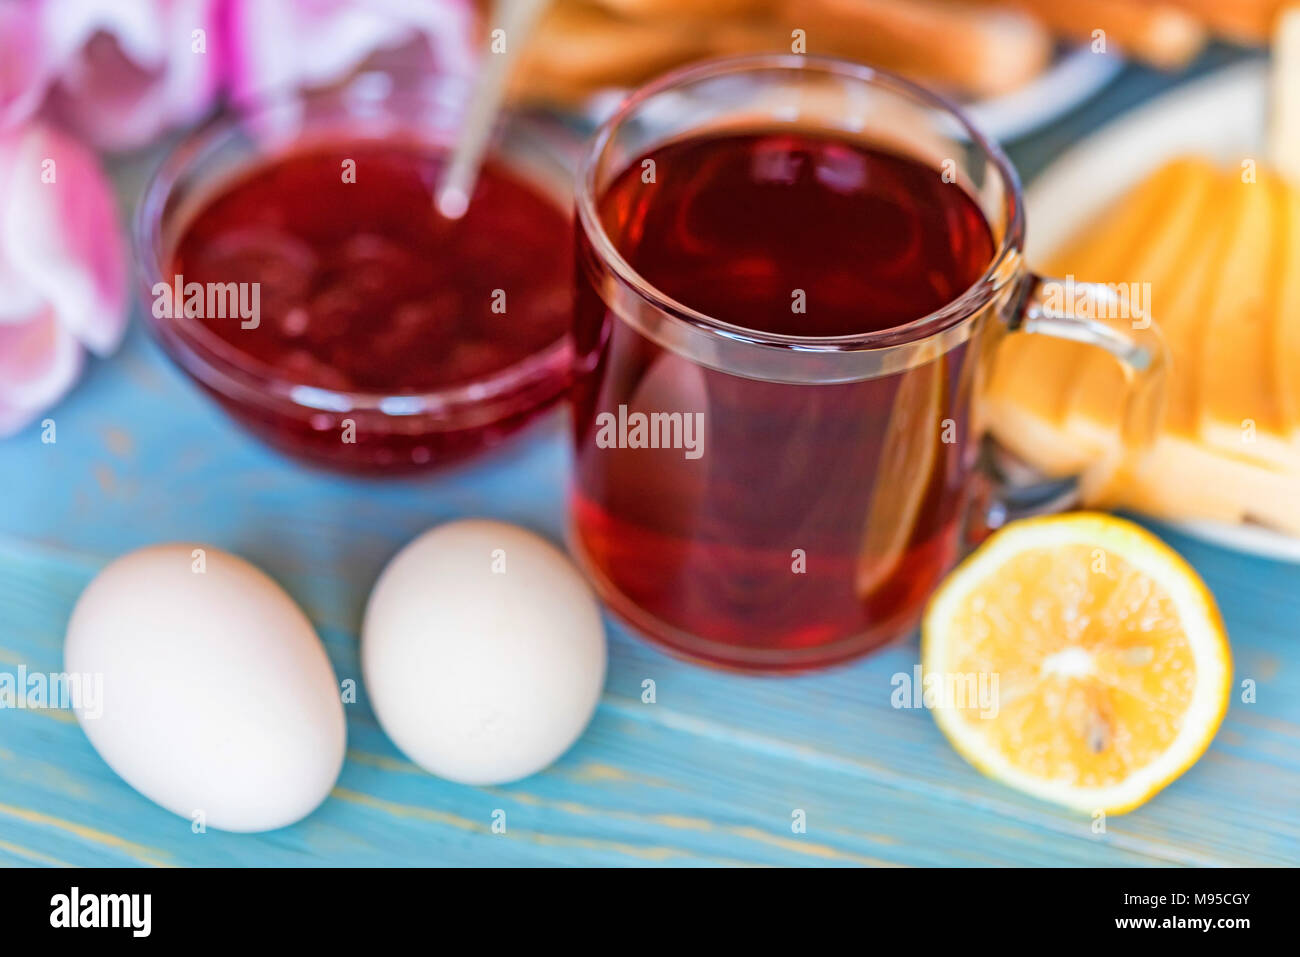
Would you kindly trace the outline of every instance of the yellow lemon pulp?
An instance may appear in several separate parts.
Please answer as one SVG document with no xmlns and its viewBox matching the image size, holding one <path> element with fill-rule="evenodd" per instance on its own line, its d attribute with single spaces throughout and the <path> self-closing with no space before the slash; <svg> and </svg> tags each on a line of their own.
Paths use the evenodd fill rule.
<svg viewBox="0 0 1300 957">
<path fill-rule="evenodd" d="M 995 692 L 991 701 L 940 700 L 934 709 L 935 719 L 960 753 L 983 771 L 1022 791 L 1084 811 L 1118 813 L 1142 803 L 1189 767 L 1209 744 L 1226 710 L 1231 672 L 1230 657 L 1218 610 L 1194 571 L 1155 537 L 1127 521 L 1100 514 L 1083 513 L 1014 523 L 997 534 L 950 576 L 931 601 L 923 627 L 923 669 L 927 682 L 977 677 Z"/>
</svg>

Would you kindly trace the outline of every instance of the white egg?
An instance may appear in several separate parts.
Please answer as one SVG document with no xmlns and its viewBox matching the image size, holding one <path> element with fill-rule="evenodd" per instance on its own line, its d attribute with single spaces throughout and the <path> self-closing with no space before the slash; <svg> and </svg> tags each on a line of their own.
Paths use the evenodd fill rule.
<svg viewBox="0 0 1300 957">
<path fill-rule="evenodd" d="M 604 682 L 606 650 L 600 609 L 587 583 L 563 553 L 531 532 L 491 520 L 463 520 L 440 526 L 415 539 L 388 563 L 371 593 L 365 616 L 361 649 L 364 681 L 379 722 L 393 741 L 414 762 L 435 775 L 468 784 L 497 784 L 522 778 L 550 765 L 578 739 L 596 708 Z"/>
<path fill-rule="evenodd" d="M 240 832 L 268 830 L 290 824 L 311 812 L 330 792 L 343 762 L 346 732 L 340 690 L 328 658 L 307 617 L 277 583 L 245 560 L 211 546 L 171 544 L 139 549 L 111 563 L 86 587 L 71 616 L 65 641 L 64 668 L 71 675 L 102 676 L 102 707 L 77 702 L 77 717 L 96 751 L 127 783 L 164 808 L 207 827 Z"/>
</svg>

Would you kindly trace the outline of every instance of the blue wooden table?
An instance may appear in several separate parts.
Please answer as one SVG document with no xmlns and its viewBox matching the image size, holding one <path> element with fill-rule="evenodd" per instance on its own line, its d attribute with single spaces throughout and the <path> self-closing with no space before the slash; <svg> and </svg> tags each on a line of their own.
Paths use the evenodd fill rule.
<svg viewBox="0 0 1300 957">
<path fill-rule="evenodd" d="M 1042 804 L 981 777 L 948 746 L 927 712 L 890 707 L 891 676 L 917 663 L 916 639 L 846 668 L 806 677 L 759 679 L 720 674 L 667 658 L 610 623 L 610 667 L 605 693 L 588 732 L 553 768 L 509 787 L 473 788 L 447 783 L 419 771 L 384 737 L 364 697 L 348 707 L 348 756 L 336 789 L 320 809 L 294 827 L 262 835 L 202 834 L 134 792 L 100 761 L 69 712 L 0 710 L 0 862 L 11 864 L 152 865 L 346 864 L 670 865 L 1135 865 L 1300 864 L 1300 568 L 1247 557 L 1162 532 L 1203 574 L 1222 606 L 1231 636 L 1238 678 L 1257 682 L 1256 703 L 1234 702 L 1209 753 L 1150 804 L 1094 833 L 1091 820 Z M 519 523 L 560 542 L 568 462 L 559 414 L 487 460 L 436 477 L 385 483 L 336 478 L 287 464 L 238 431 L 170 365 L 137 324 L 117 357 L 92 363 L 85 381 L 55 411 L 57 443 L 44 445 L 35 426 L 0 446 L 0 671 L 60 671 L 64 624 L 81 589 L 107 562 L 131 548 L 167 540 L 207 541 L 246 556 L 281 582 L 313 618 L 340 678 L 359 678 L 357 631 L 366 595 L 383 563 L 416 533 L 447 519 L 480 514 Z M 1132 69 L 1102 97 L 1011 150 L 1027 176 L 1084 130 L 1170 81 Z M 656 681 L 657 703 L 641 703 L 645 678 Z M 506 833 L 492 831 L 497 811 L 506 812 Z M 806 834 L 790 826 L 799 810 L 807 818 Z"/>
</svg>

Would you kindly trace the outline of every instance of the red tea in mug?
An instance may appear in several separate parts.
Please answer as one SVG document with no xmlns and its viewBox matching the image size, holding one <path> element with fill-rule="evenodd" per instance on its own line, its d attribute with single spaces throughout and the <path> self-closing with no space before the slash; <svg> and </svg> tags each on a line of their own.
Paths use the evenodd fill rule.
<svg viewBox="0 0 1300 957">
<path fill-rule="evenodd" d="M 672 649 L 698 658 L 755 667 L 809 667 L 850 657 L 911 630 L 927 596 L 956 557 L 974 446 L 968 422 L 976 352 L 968 343 L 901 373 L 837 384 L 791 384 L 717 371 L 659 345 L 613 315 L 595 287 L 594 251 L 580 230 L 576 322 L 574 543 L 609 603 L 632 624 Z M 678 303 L 723 323 L 762 333 L 822 337 L 862 334 L 904 325 L 952 302 L 981 277 L 993 258 L 996 243 L 981 210 L 964 189 L 918 160 L 829 135 L 779 132 L 711 134 L 667 143 L 630 164 L 598 197 L 598 216 L 618 253 L 646 282 Z"/>
</svg>

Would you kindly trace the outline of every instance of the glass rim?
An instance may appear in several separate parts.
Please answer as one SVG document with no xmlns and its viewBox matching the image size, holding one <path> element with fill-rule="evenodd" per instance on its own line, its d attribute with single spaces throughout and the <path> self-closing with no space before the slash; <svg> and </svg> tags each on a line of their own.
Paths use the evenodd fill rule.
<svg viewBox="0 0 1300 957">
<path fill-rule="evenodd" d="M 892 72 L 835 57 L 799 54 L 743 54 L 694 63 L 668 72 L 631 92 L 599 127 L 581 156 L 575 183 L 576 227 L 581 229 L 604 264 L 641 299 L 660 312 L 718 338 L 793 351 L 854 352 L 904 345 L 923 340 L 978 314 L 1016 274 L 1023 249 L 1024 221 L 1021 183 L 1006 153 L 969 118 L 962 108 L 948 98 Z M 673 298 L 648 281 L 623 257 L 606 231 L 597 210 L 596 174 L 600 159 L 613 136 L 637 108 L 653 98 L 694 82 L 737 73 L 777 72 L 811 70 L 864 82 L 948 114 L 997 171 L 1003 185 L 1003 203 L 1006 227 L 998 248 L 984 272 L 963 292 L 934 311 L 885 329 L 838 336 L 805 336 L 764 332 L 727 322 L 697 310 Z"/>
</svg>

